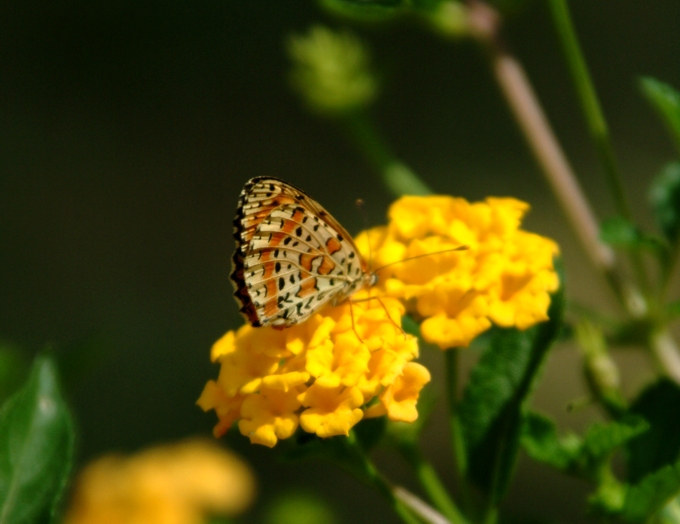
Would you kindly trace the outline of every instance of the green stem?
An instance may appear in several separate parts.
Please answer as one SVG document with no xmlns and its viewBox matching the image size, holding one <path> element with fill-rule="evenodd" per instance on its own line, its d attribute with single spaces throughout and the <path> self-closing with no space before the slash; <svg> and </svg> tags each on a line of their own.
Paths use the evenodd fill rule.
<svg viewBox="0 0 680 524">
<path fill-rule="evenodd" d="M 407 195 L 425 195 L 433 193 L 431 189 L 407 166 L 396 158 L 383 138 L 365 113 L 354 112 L 347 115 L 344 122 L 349 133 L 357 145 L 382 176 L 382 181 L 395 196 Z"/>
<path fill-rule="evenodd" d="M 444 352 L 447 378 L 447 396 L 449 412 L 449 420 L 452 443 L 452 448 L 457 471 L 457 475 L 465 508 L 469 510 L 470 498 L 466 479 L 467 465 L 467 458 L 462 437 L 462 430 L 457 412 L 458 404 L 458 394 L 459 352 L 457 348 L 452 348 Z"/>
<path fill-rule="evenodd" d="M 421 522 L 412 512 L 404 502 L 395 496 L 394 490 L 390 483 L 382 477 L 357 441 L 354 433 L 350 432 L 349 436 L 347 437 L 346 444 L 351 454 L 351 461 L 346 461 L 343 465 L 360 478 L 383 494 L 402 521 L 408 524 L 421 524 Z"/>
<path fill-rule="evenodd" d="M 516 58 L 505 51 L 498 35 L 480 39 L 480 42 L 488 47 L 491 68 L 506 101 L 541 169 L 552 189 L 575 233 L 581 242 L 590 260 L 603 275 L 624 307 L 626 306 L 626 297 L 621 280 L 617 273 L 615 256 L 613 250 L 599 239 L 599 223 L 552 129 L 523 68 Z M 480 2 L 474 2 L 470 8 L 474 12 L 482 6 L 485 13 L 489 6 Z M 484 17 L 475 15 L 472 19 Z"/>
<path fill-rule="evenodd" d="M 411 510 L 399 499 L 395 495 L 391 485 L 381 476 L 377 472 L 371 463 L 371 468 L 374 472 L 370 479 L 373 486 L 383 493 L 403 522 L 410 524 L 421 524 L 420 520 L 412 514 Z"/>
<path fill-rule="evenodd" d="M 609 132 L 598 98 L 576 35 L 566 0 L 550 0 L 550 5 L 555 25 L 569 66 L 587 124 L 612 193 L 617 211 L 620 215 L 628 220 L 632 217 L 629 204 L 624 191 L 617 167 Z"/>
<path fill-rule="evenodd" d="M 613 419 L 620 419 L 626 412 L 627 408 L 624 396 L 620 390 L 620 382 L 619 371 L 615 363 L 609 354 L 606 340 L 600 327 L 585 316 L 577 321 L 575 328 L 575 336 L 584 358 L 584 371 L 587 385 L 592 396 Z"/>
<path fill-rule="evenodd" d="M 402 446 L 400 451 L 413 467 L 421 485 L 432 502 L 443 515 L 453 524 L 467 524 L 467 520 L 458 509 L 441 481 L 432 465 L 424 459 L 418 448 L 414 445 Z"/>
<path fill-rule="evenodd" d="M 632 221 L 631 208 L 625 193 L 617 165 L 608 127 L 577 37 L 566 0 L 550 0 L 549 4 L 565 56 L 567 60 L 588 128 L 612 195 L 617 213 L 628 221 Z M 648 298 L 651 287 L 642 259 L 638 253 L 631 253 L 631 261 L 638 280 Z"/>
</svg>

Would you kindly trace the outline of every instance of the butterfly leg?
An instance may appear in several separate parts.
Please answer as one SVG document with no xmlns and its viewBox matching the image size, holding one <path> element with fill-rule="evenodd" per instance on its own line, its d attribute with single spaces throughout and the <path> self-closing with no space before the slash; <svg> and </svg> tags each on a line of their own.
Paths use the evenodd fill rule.
<svg viewBox="0 0 680 524">
<path fill-rule="evenodd" d="M 350 304 L 350 310 L 352 317 L 352 325 L 354 330 L 354 320 L 352 306 L 352 302 L 365 302 L 371 300 L 377 300 L 385 311 L 389 320 L 403 335 L 406 340 L 407 334 L 403 329 L 391 316 L 387 308 L 381 299 L 377 296 L 372 296 L 366 298 L 358 299 L 354 300 L 350 298 L 348 300 Z M 359 339 L 363 341 L 356 332 L 355 329 L 355 333 Z"/>
<path fill-rule="evenodd" d="M 354 302 L 350 299 L 348 299 L 349 304 L 350 308 L 350 314 L 351 318 L 352 328 L 355 334 L 361 343 L 364 344 L 364 342 L 360 335 L 358 333 L 356 329 L 354 318 L 352 302 Z"/>
<path fill-rule="evenodd" d="M 407 337 L 407 335 L 403 328 L 399 325 L 396 322 L 391 316 L 387 308 L 383 302 L 380 298 L 379 296 L 373 297 L 378 300 L 378 301 L 386 312 L 388 318 L 399 331 L 403 334 L 405 340 Z"/>
</svg>

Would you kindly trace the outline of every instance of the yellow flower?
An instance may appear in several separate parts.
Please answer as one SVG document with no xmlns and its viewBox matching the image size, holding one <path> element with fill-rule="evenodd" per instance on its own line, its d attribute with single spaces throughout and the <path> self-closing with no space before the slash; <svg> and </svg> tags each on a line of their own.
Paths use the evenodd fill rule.
<svg viewBox="0 0 680 524">
<path fill-rule="evenodd" d="M 300 401 L 307 409 L 300 415 L 300 421 L 304 430 L 310 433 L 314 433 L 323 438 L 338 435 L 348 435 L 350 429 L 363 418 L 363 412 L 360 408 L 363 403 L 363 396 L 358 387 L 341 387 L 327 388 L 315 384 L 299 396 Z"/>
<path fill-rule="evenodd" d="M 242 512 L 250 503 L 254 495 L 254 479 L 248 467 L 237 457 L 213 444 L 198 440 L 152 448 L 130 457 L 111 455 L 103 457 L 88 465 L 80 474 L 71 504 L 66 513 L 65 524 L 200 524 L 207 521 L 206 516 L 214 514 L 231 515 Z"/>
<path fill-rule="evenodd" d="M 365 416 L 370 417 L 380 416 L 386 413 L 391 421 L 414 422 L 418 416 L 416 406 L 420 391 L 431 379 L 429 371 L 423 366 L 414 362 L 410 362 L 404 367 L 403 372 L 389 387 L 383 390 L 379 397 L 380 403 L 373 406 L 366 411 Z"/>
<path fill-rule="evenodd" d="M 390 208 L 388 226 L 375 228 L 360 235 L 356 242 L 365 257 L 372 254 L 374 267 L 390 266 L 378 271 L 381 287 L 388 295 L 405 301 L 410 312 L 421 321 L 421 333 L 424 339 L 444 349 L 466 345 L 495 322 L 498 326 L 525 329 L 546 319 L 551 295 L 560 285 L 553 264 L 553 257 L 558 254 L 558 247 L 552 240 L 520 230 L 522 218 L 529 208 L 528 204 L 511 198 L 488 198 L 484 202 L 470 203 L 463 199 L 444 196 L 410 197 L 399 198 Z M 466 250 L 450 251 L 466 245 Z"/>
<path fill-rule="evenodd" d="M 289 438 L 299 426 L 304 430 L 322 437 L 345 434 L 362 418 L 364 407 L 398 380 L 410 362 L 418 356 L 417 338 L 404 333 L 400 327 L 404 306 L 394 298 L 372 298 L 368 290 L 362 290 L 340 305 L 326 307 L 302 323 L 283 330 L 245 326 L 234 332 L 229 332 L 216 343 L 211 353 L 221 367 L 217 381 L 208 381 L 197 403 L 205 412 L 213 408 L 220 420 L 214 430 L 216 436 L 222 435 L 236 420 L 242 434 L 249 437 L 251 442 L 272 447 L 281 439 Z"/>
<path fill-rule="evenodd" d="M 298 426 L 298 415 L 295 413 L 301 404 L 297 397 L 297 393 L 295 389 L 284 391 L 274 389 L 262 388 L 259 393 L 249 395 L 242 405 L 239 426 L 241 433 L 249 436 L 252 443 L 257 443 L 271 447 L 276 444 L 278 439 L 286 439 L 294 433 Z"/>
</svg>

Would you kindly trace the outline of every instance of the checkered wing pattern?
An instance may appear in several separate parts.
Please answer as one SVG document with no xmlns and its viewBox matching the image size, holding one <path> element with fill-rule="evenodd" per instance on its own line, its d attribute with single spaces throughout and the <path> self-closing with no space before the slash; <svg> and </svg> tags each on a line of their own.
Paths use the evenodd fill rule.
<svg viewBox="0 0 680 524">
<path fill-rule="evenodd" d="M 259 177 L 249 180 L 241 193 L 234 225 L 236 245 L 231 276 L 240 310 L 253 326 L 269 326 L 283 328 L 300 323 L 328 302 L 337 304 L 364 286 L 368 281 L 368 269 L 349 234 L 323 207 L 303 192 L 280 180 L 269 177 Z"/>
</svg>

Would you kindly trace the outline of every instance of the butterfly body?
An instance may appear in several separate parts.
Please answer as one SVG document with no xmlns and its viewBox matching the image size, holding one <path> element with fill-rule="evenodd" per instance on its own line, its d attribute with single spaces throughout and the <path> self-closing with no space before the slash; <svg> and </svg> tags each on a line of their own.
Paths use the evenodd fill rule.
<svg viewBox="0 0 680 524">
<path fill-rule="evenodd" d="M 270 326 L 282 329 L 302 322 L 327 303 L 338 304 L 365 286 L 373 285 L 376 278 L 359 252 L 350 235 L 323 207 L 302 191 L 278 179 L 270 177 L 256 177 L 247 182 L 241 194 L 234 223 L 235 250 L 231 277 L 241 312 L 253 326 Z"/>
</svg>

